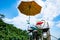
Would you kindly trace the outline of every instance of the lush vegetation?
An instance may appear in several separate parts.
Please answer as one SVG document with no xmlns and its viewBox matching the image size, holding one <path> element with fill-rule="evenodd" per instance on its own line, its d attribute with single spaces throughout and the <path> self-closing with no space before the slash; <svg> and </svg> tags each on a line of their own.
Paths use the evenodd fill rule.
<svg viewBox="0 0 60 40">
<path fill-rule="evenodd" d="M 0 40 L 28 40 L 28 37 L 27 33 L 28 35 L 27 31 L 23 30 L 17 28 L 11 24 L 8 24 L 6 23 L 1 19 L 5 16 L 1 15 L 0 16 Z"/>
<path fill-rule="evenodd" d="M 0 40 L 28 40 L 29 38 L 28 39 L 28 34 L 26 30 L 22 30 L 17 28 L 12 24 L 8 24 L 3 21 L 2 18 L 4 18 L 4 15 L 0 14 Z M 41 38 L 41 32 L 43 32 L 39 29 L 34 28 L 32 27 L 33 30 L 38 30 L 38 36 L 39 34 Z M 34 34 L 35 34 L 35 33 L 34 32 Z M 36 37 L 36 36 L 35 35 L 35 37 Z"/>
</svg>

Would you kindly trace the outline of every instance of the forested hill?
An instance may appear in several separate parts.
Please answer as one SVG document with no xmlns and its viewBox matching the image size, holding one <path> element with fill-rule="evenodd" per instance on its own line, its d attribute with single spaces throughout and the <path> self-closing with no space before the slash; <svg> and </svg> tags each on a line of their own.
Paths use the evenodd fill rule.
<svg viewBox="0 0 60 40">
<path fill-rule="evenodd" d="M 28 33 L 27 32 L 17 28 L 11 24 L 8 24 L 4 22 L 3 21 L 0 17 L 0 40 L 28 40 L 28 34 L 27 36 Z"/>
</svg>

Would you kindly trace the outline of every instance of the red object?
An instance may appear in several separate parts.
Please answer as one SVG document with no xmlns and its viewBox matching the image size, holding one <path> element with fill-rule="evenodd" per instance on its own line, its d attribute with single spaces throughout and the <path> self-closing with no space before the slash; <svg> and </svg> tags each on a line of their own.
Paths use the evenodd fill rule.
<svg viewBox="0 0 60 40">
<path fill-rule="evenodd" d="M 40 25 L 44 23 L 40 21 L 39 23 L 38 21 L 36 25 Z"/>
</svg>

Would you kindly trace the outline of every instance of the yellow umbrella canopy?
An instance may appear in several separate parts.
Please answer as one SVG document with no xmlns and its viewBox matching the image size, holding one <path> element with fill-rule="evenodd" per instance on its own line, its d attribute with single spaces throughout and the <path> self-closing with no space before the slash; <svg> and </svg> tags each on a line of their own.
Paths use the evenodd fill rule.
<svg viewBox="0 0 60 40">
<path fill-rule="evenodd" d="M 41 9 L 42 7 L 38 5 L 35 1 L 31 1 L 25 2 L 27 1 L 22 1 L 18 7 L 19 11 L 23 14 L 27 15 L 28 16 L 33 16 L 40 13 L 41 11 Z"/>
</svg>

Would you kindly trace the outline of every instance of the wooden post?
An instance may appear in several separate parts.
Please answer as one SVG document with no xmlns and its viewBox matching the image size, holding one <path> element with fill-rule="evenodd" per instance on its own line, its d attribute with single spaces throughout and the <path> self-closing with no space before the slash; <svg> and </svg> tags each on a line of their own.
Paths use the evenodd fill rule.
<svg viewBox="0 0 60 40">
<path fill-rule="evenodd" d="M 48 35 L 47 40 L 51 40 L 50 33 L 50 31 L 48 29 L 47 35 L 47 37 Z"/>
</svg>

